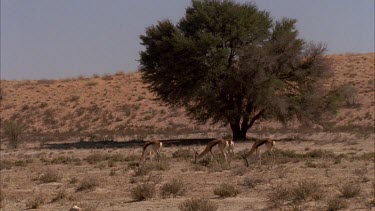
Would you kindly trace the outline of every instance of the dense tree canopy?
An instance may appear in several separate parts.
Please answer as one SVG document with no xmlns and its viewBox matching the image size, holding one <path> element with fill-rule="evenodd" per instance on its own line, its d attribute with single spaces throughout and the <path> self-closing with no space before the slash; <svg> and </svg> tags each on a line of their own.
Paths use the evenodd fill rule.
<svg viewBox="0 0 375 211">
<path fill-rule="evenodd" d="M 204 0 L 193 0 L 191 6 L 187 8 L 185 16 L 176 24 L 168 20 L 161 21 L 157 24 L 147 28 L 145 35 L 141 35 L 142 44 L 146 49 L 140 53 L 141 69 L 143 80 L 149 85 L 149 89 L 157 95 L 158 99 L 172 106 L 185 107 L 189 116 L 200 123 L 212 122 L 217 123 L 229 124 L 233 132 L 233 139 L 241 139 L 246 138 L 246 132 L 260 118 L 276 119 L 283 122 L 296 118 L 305 121 L 313 121 L 319 119 L 330 107 L 328 95 L 324 95 L 321 84 L 323 78 L 329 76 L 330 70 L 323 56 L 326 47 L 319 44 L 309 43 L 298 37 L 298 32 L 296 28 L 296 20 L 287 18 L 275 21 L 270 16 L 269 12 L 261 11 L 252 3 L 243 4 L 232 1 Z"/>
</svg>

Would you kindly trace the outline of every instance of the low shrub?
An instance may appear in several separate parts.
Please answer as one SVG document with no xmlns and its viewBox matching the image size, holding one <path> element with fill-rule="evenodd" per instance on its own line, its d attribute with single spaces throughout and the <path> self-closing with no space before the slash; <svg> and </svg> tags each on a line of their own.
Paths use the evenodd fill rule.
<svg viewBox="0 0 375 211">
<path fill-rule="evenodd" d="M 268 198 L 271 204 L 271 207 L 279 207 L 283 205 L 285 201 L 291 200 L 290 199 L 292 194 L 290 189 L 279 185 L 279 186 L 274 187 L 270 193 L 268 194 Z"/>
<path fill-rule="evenodd" d="M 304 201 L 308 199 L 308 198 L 319 199 L 323 197 L 323 192 L 321 189 L 319 184 L 315 182 L 311 181 L 305 181 L 298 183 L 298 184 L 294 189 L 293 187 L 292 192 L 293 200 L 296 201 Z"/>
<path fill-rule="evenodd" d="M 80 181 L 76 190 L 78 191 L 93 190 L 97 187 L 99 186 L 99 180 L 97 178 L 93 177 L 86 177 L 81 180 L 83 181 Z"/>
<path fill-rule="evenodd" d="M 214 189 L 214 194 L 224 198 L 227 197 L 233 197 L 237 196 L 240 192 L 236 187 L 230 184 L 226 183 L 222 183 L 222 184 Z"/>
<path fill-rule="evenodd" d="M 345 201 L 339 198 L 332 198 L 328 200 L 327 199 L 326 206 L 326 210 L 329 211 L 334 211 L 341 210 L 347 208 L 347 205 Z"/>
<path fill-rule="evenodd" d="M 339 190 L 341 194 L 340 196 L 344 198 L 352 198 L 359 195 L 361 190 L 360 186 L 358 185 L 347 183 L 349 184 L 343 184 L 345 185 L 341 186 Z"/>
<path fill-rule="evenodd" d="M 216 203 L 212 202 L 207 199 L 203 198 L 191 198 L 193 199 L 188 199 L 178 205 L 178 208 L 182 211 L 215 211 L 218 209 L 218 205 Z"/>
<path fill-rule="evenodd" d="M 163 198 L 171 196 L 173 197 L 177 196 L 181 196 L 185 194 L 186 192 L 185 184 L 182 181 L 178 179 L 173 179 L 172 181 L 161 186 L 161 194 Z"/>
<path fill-rule="evenodd" d="M 45 183 L 56 182 L 60 180 L 61 178 L 61 177 L 57 171 L 49 169 L 46 170 L 39 175 L 38 179 L 41 183 Z"/>
<path fill-rule="evenodd" d="M 154 197 L 156 192 L 155 187 L 155 185 L 151 183 L 144 183 L 139 185 L 138 185 L 133 189 L 131 191 L 131 196 L 134 201 L 141 201 L 153 198 Z"/>
<path fill-rule="evenodd" d="M 257 185 L 263 182 L 264 180 L 259 178 L 245 177 L 243 180 L 243 184 L 242 182 L 243 186 L 244 186 L 248 188 L 253 188 Z"/>
<path fill-rule="evenodd" d="M 299 183 L 298 182 L 298 186 L 293 187 L 275 186 L 277 187 L 273 188 L 273 191 L 268 194 L 268 198 L 271 203 L 272 208 L 273 207 L 278 207 L 282 206 L 285 202 L 289 201 L 296 202 L 306 201 L 311 198 L 312 199 L 316 200 L 321 199 L 324 195 L 324 193 L 318 183 L 310 181 L 304 181 Z"/>
<path fill-rule="evenodd" d="M 45 197 L 40 193 L 33 195 L 33 197 L 31 199 L 27 200 L 26 205 L 27 208 L 32 209 L 36 209 L 40 207 L 41 205 L 45 203 Z"/>
<path fill-rule="evenodd" d="M 57 193 L 55 197 L 53 198 L 51 202 L 54 202 L 66 199 L 67 198 L 69 198 L 68 194 L 66 190 L 66 188 L 61 188 Z"/>
<path fill-rule="evenodd" d="M 193 158 L 193 154 L 192 150 L 188 149 L 180 149 L 176 150 L 174 153 L 173 151 L 172 157 L 175 158 L 189 159 Z"/>
</svg>

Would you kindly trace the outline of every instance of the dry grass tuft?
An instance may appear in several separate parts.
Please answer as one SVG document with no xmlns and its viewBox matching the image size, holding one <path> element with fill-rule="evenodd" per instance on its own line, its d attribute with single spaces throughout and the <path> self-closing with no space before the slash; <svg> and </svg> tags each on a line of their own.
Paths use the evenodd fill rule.
<svg viewBox="0 0 375 211">
<path fill-rule="evenodd" d="M 185 185 L 181 180 L 177 179 L 173 179 L 172 181 L 161 186 L 161 194 L 164 198 L 172 196 L 173 197 L 177 196 L 181 196 L 185 194 L 186 193 L 186 189 Z"/>
<path fill-rule="evenodd" d="M 271 207 L 279 207 L 283 205 L 286 201 L 290 200 L 291 196 L 291 192 L 289 188 L 285 187 L 279 185 L 279 186 L 274 187 L 270 193 L 268 195 L 269 202 L 271 203 Z"/>
<path fill-rule="evenodd" d="M 0 208 L 2 208 L 5 204 L 5 198 L 4 193 L 0 191 Z"/>
<path fill-rule="evenodd" d="M 174 158 L 189 159 L 193 158 L 193 154 L 192 150 L 188 149 L 180 149 L 176 150 L 174 153 L 173 151 L 172 157 Z"/>
<path fill-rule="evenodd" d="M 207 199 L 201 198 L 191 198 L 193 199 L 188 199 L 183 202 L 179 204 L 178 208 L 182 211 L 215 211 L 218 209 L 218 205 L 216 203 L 212 202 Z"/>
<path fill-rule="evenodd" d="M 156 184 L 148 183 L 142 183 L 144 184 L 137 185 L 131 192 L 131 196 L 134 201 L 141 201 L 153 198 L 154 197 L 156 192 L 155 185 Z"/>
<path fill-rule="evenodd" d="M 144 176 L 148 174 L 152 171 L 154 170 L 159 171 L 166 171 L 170 169 L 170 164 L 168 160 L 163 159 L 155 162 L 148 162 L 141 165 L 137 168 L 135 168 L 133 177 L 134 176 Z"/>
<path fill-rule="evenodd" d="M 35 195 L 30 199 L 26 202 L 26 207 L 29 209 L 36 209 L 40 207 L 41 205 L 45 203 L 45 197 L 41 194 L 43 193 L 39 193 Z"/>
<path fill-rule="evenodd" d="M 312 199 L 316 200 L 321 199 L 324 195 L 324 193 L 317 182 L 304 181 L 303 182 L 298 183 L 298 185 L 294 187 L 293 187 L 275 186 L 277 187 L 273 188 L 273 191 L 268 194 L 268 198 L 271 203 L 272 208 L 273 207 L 280 207 L 286 203 L 287 202 L 297 202 L 306 201 L 310 199 Z"/>
<path fill-rule="evenodd" d="M 41 173 L 38 178 L 38 179 L 41 183 L 45 183 L 56 182 L 60 180 L 61 178 L 61 177 L 58 172 L 50 169 L 45 170 L 43 173 Z"/>
<path fill-rule="evenodd" d="M 107 160 L 109 158 L 108 155 L 103 154 L 98 152 L 91 154 L 86 157 L 85 160 L 90 164 L 94 164 Z"/>
<path fill-rule="evenodd" d="M 67 192 L 66 188 L 63 188 L 59 189 L 59 190 L 54 198 L 53 198 L 51 202 L 61 201 L 62 200 L 70 198 L 69 194 Z"/>
<path fill-rule="evenodd" d="M 233 170 L 232 173 L 236 176 L 242 176 L 246 174 L 249 170 L 246 166 L 241 165 L 241 166 L 238 167 Z"/>
<path fill-rule="evenodd" d="M 321 189 L 319 184 L 315 182 L 311 181 L 304 181 L 299 183 L 298 183 L 297 187 L 295 187 L 292 191 L 293 200 L 296 201 L 304 201 L 308 199 L 308 198 L 319 199 L 323 197 L 323 192 Z"/>
<path fill-rule="evenodd" d="M 341 194 L 340 196 L 344 198 L 352 198 L 358 196 L 360 194 L 361 190 L 360 186 L 355 184 L 347 183 L 349 184 L 343 184 L 345 185 L 341 186 L 339 190 Z"/>
<path fill-rule="evenodd" d="M 95 188 L 99 186 L 99 180 L 97 178 L 93 177 L 86 177 L 82 179 L 78 185 L 77 189 L 75 190 L 80 191 L 87 191 L 85 190 L 91 191 L 95 189 Z"/>
<path fill-rule="evenodd" d="M 143 165 L 141 166 L 140 166 L 134 170 L 134 172 L 133 176 L 135 177 L 148 175 L 152 170 L 153 169 L 148 166 L 150 165 Z"/>
<path fill-rule="evenodd" d="M 327 199 L 326 206 L 326 210 L 329 211 L 334 211 L 341 210 L 347 208 L 347 205 L 345 201 L 339 198 L 332 198 L 328 200 Z"/>
<path fill-rule="evenodd" d="M 264 181 L 263 179 L 259 178 L 255 177 L 257 178 L 249 177 L 245 177 L 243 180 L 242 184 L 244 184 L 242 185 L 248 188 L 253 188 L 257 185 L 263 183 Z"/>
<path fill-rule="evenodd" d="M 224 198 L 227 197 L 233 197 L 237 196 L 240 192 L 235 186 L 227 183 L 222 183 L 222 184 L 214 189 L 214 194 Z"/>
<path fill-rule="evenodd" d="M 3 160 L 0 160 L 0 170 L 7 169 L 8 169 L 8 170 L 12 168 L 13 163 L 11 161 L 5 160 L 1 159 Z"/>
</svg>

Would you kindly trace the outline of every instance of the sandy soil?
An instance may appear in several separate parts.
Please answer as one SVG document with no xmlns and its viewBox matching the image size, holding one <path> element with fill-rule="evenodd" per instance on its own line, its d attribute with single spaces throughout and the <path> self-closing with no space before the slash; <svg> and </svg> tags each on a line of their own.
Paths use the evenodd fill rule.
<svg viewBox="0 0 375 211">
<path fill-rule="evenodd" d="M 28 124 L 28 132 L 36 134 L 60 134 L 64 132 L 68 134 L 85 134 L 102 133 L 106 131 L 113 133 L 133 134 L 160 133 L 177 133 L 184 134 L 201 131 L 225 131 L 229 128 L 222 128 L 218 125 L 197 125 L 189 120 L 185 115 L 183 109 L 172 109 L 152 100 L 156 97 L 149 92 L 141 80 L 140 73 L 127 73 L 120 72 L 116 75 L 96 76 L 88 78 L 77 78 L 60 80 L 16 81 L 1 81 L 1 101 L 0 106 L 1 121 L 12 119 L 20 120 Z M 352 84 L 356 89 L 356 100 L 357 104 L 349 107 L 345 106 L 339 110 L 338 115 L 331 121 L 334 126 L 344 126 L 349 125 L 364 127 L 374 127 L 375 114 L 374 110 L 375 100 L 375 53 L 362 54 L 328 55 L 329 61 L 334 70 L 334 77 L 327 82 L 327 86 L 335 87 L 345 84 Z M 271 127 L 279 124 L 269 122 L 255 124 L 255 129 Z"/>
<path fill-rule="evenodd" d="M 270 134 L 277 137 L 275 162 L 268 154 L 263 154 L 263 165 L 257 165 L 253 157 L 250 160 L 250 167 L 245 167 L 244 162 L 239 155 L 242 150 L 252 147 L 252 142 L 248 141 L 234 144 L 236 155 L 230 165 L 217 165 L 213 162 L 206 166 L 202 163 L 194 165 L 192 157 L 182 158 L 173 157 L 174 152 L 184 149 L 202 151 L 205 145 L 175 146 L 167 146 L 161 149 L 163 159 L 151 162 L 151 166 L 168 163 L 168 168 L 161 170 L 153 170 L 138 177 L 135 172 L 141 153 L 141 147 L 106 147 L 102 149 L 92 149 L 92 143 L 86 142 L 86 149 L 67 148 L 61 147 L 61 142 L 53 143 L 40 147 L 36 144 L 15 150 L 7 150 L 4 146 L 1 155 L 1 180 L 2 210 L 24 210 L 31 206 L 30 202 L 36 199 L 43 198 L 38 210 L 66 210 L 75 205 L 91 210 L 178 210 L 178 205 L 187 199 L 195 197 L 206 198 L 218 205 L 220 210 L 300 210 L 326 210 L 329 199 L 336 198 L 346 205 L 345 210 L 371 210 L 375 205 L 374 193 L 375 189 L 375 162 L 374 133 L 362 134 L 334 133 L 315 133 L 311 134 Z M 270 198 L 276 195 L 280 187 L 287 188 L 297 187 L 302 182 L 309 182 L 318 188 L 318 198 L 310 197 L 300 201 L 281 200 L 281 205 L 275 206 Z M 161 186 L 177 177 L 183 182 L 187 192 L 182 196 L 167 198 L 161 197 Z M 143 201 L 134 201 L 130 193 L 136 186 L 146 182 L 156 184 L 156 193 L 153 198 Z M 241 192 L 235 197 L 222 198 L 214 194 L 214 189 L 224 182 L 229 183 Z M 359 187 L 359 192 L 350 198 L 343 198 L 340 188 L 349 184 Z M 94 188 L 81 191 L 78 190 L 86 176 L 97 182 Z M 42 176 L 49 170 L 58 175 L 57 181 L 47 182 Z M 246 187 L 243 182 L 245 178 L 260 181 L 253 187 Z M 265 138 L 271 135 L 258 133 L 249 135 L 256 138 Z M 55 199 L 60 192 L 64 193 L 59 199 Z M 296 154 L 307 156 L 309 152 L 311 156 L 296 157 Z"/>
<path fill-rule="evenodd" d="M 355 105 L 343 106 L 332 120 L 332 127 L 313 131 L 300 128 L 297 132 L 286 129 L 272 130 L 277 124 L 270 122 L 257 123 L 248 135 L 252 140 L 235 144 L 235 154 L 230 166 L 222 163 L 216 164 L 204 158 L 197 164 L 193 163 L 193 152 L 204 150 L 202 139 L 228 136 L 228 128 L 223 128 L 218 125 L 197 125 L 189 121 L 182 109 L 171 109 L 153 101 L 154 97 L 142 82 L 139 73 L 119 73 L 114 75 L 98 76 L 59 80 L 17 81 L 1 81 L 0 115 L 2 124 L 5 120 L 20 120 L 27 124 L 27 133 L 21 137 L 22 144 L 16 149 L 8 149 L 8 140 L 2 134 L 0 145 L 0 211 L 25 210 L 35 206 L 40 210 L 67 210 L 76 204 L 86 211 L 154 210 L 178 210 L 179 204 L 190 198 L 205 198 L 218 205 L 219 210 L 326 210 L 335 206 L 345 210 L 375 210 L 375 135 L 374 131 L 375 117 L 375 53 L 361 54 L 327 55 L 335 73 L 334 78 L 326 84 L 335 87 L 349 83 L 356 88 Z M 240 153 L 250 148 L 254 139 L 270 138 L 277 141 L 274 159 L 265 153 L 262 166 L 258 166 L 252 156 L 249 168 L 245 166 Z M 129 145 L 128 140 L 144 140 L 156 138 L 166 140 L 161 158 L 143 165 L 139 163 L 141 152 L 140 145 Z M 163 186 L 175 178 L 181 179 L 187 191 L 181 196 L 166 198 L 161 197 Z M 132 196 L 132 191 L 138 186 L 145 183 L 155 185 L 156 193 L 151 199 L 137 201 Z M 213 192 L 224 181 L 241 192 L 236 197 L 220 197 Z M 188 154 L 181 157 L 172 154 L 188 149 Z M 172 144 L 168 144 L 170 139 L 176 139 Z M 112 141 L 96 142 L 103 139 Z"/>
</svg>

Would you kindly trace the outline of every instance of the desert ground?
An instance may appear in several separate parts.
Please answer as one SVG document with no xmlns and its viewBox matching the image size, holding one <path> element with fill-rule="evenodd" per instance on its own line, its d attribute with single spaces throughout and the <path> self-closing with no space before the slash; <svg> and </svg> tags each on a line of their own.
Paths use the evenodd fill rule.
<svg viewBox="0 0 375 211">
<path fill-rule="evenodd" d="M 249 160 L 250 164 L 247 168 L 241 155 L 242 151 L 251 147 L 252 140 L 235 143 L 235 154 L 229 166 L 222 158 L 216 163 L 207 156 L 195 164 L 193 157 L 194 151 L 202 151 L 205 145 L 167 145 L 161 149 L 161 157 L 154 157 L 154 161 L 148 161 L 144 164 L 140 163 L 141 147 L 122 147 L 117 143 L 97 145 L 87 142 L 77 145 L 66 145 L 62 143 L 50 143 L 41 148 L 37 145 L 17 150 L 1 150 L 1 184 L 2 210 L 23 210 L 36 206 L 38 210 L 68 210 L 75 205 L 87 210 L 179 210 L 178 205 L 190 198 L 205 198 L 217 205 L 219 210 L 369 210 L 375 206 L 374 134 L 324 133 L 313 133 L 309 134 L 293 134 L 292 138 L 281 134 L 274 134 L 282 139 L 276 140 L 275 157 L 263 153 L 261 166 L 252 155 Z M 155 188 L 155 193 L 145 200 L 132 196 L 132 192 L 141 184 L 148 184 Z M 182 184 L 177 187 L 186 190 L 168 196 L 170 189 L 162 189 L 165 184 L 171 183 L 176 178 Z M 224 193 L 214 194 L 215 189 L 224 183 L 232 187 L 235 195 L 230 195 L 231 189 L 223 189 Z M 263 139 L 270 135 L 251 134 L 258 139 Z M 228 190 L 229 196 L 225 195 Z"/>
<path fill-rule="evenodd" d="M 20 121 L 28 127 L 22 135 L 17 148 L 13 148 L 8 137 L 1 133 L 0 154 L 0 210 L 6 211 L 35 209 L 40 210 L 68 210 L 76 205 L 86 211 L 139 210 L 188 210 L 189 206 L 206 206 L 206 210 L 263 210 L 374 210 L 375 204 L 375 53 L 363 54 L 327 55 L 334 70 L 334 77 L 325 84 L 333 87 L 350 83 L 356 90 L 348 101 L 343 103 L 336 116 L 331 116 L 323 126 L 315 127 L 283 126 L 274 122 L 258 122 L 247 134 L 248 140 L 236 142 L 233 155 L 230 164 L 218 156 L 214 160 L 207 156 L 195 162 L 194 153 L 203 151 L 206 143 L 215 138 L 230 137 L 229 128 L 218 125 L 198 125 L 188 119 L 182 109 L 168 107 L 153 100 L 155 96 L 148 91 L 138 72 L 132 73 L 120 72 L 114 75 L 83 77 L 59 80 L 15 81 L 1 81 L 0 111 L 2 124 L 6 121 Z M 261 165 L 253 154 L 249 159 L 249 167 L 244 164 L 243 154 L 251 148 L 254 140 L 272 139 L 276 141 L 273 157 L 270 153 L 263 153 Z M 161 156 L 155 156 L 153 161 L 141 162 L 143 140 L 162 139 Z M 205 199 L 189 205 L 185 204 L 189 199 Z"/>
</svg>

